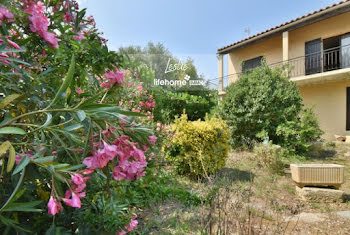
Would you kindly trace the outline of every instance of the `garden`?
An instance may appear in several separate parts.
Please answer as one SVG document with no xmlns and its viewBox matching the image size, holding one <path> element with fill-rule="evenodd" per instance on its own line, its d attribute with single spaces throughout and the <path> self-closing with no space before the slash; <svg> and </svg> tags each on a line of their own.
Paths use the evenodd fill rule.
<svg viewBox="0 0 350 235">
<path fill-rule="evenodd" d="M 149 44 L 147 49 L 123 48 L 116 52 L 108 48 L 107 40 L 97 28 L 93 16 L 87 16 L 86 9 L 81 9 L 75 0 L 15 0 L 1 1 L 0 13 L 0 234 L 238 234 L 335 233 L 350 233 L 347 219 L 341 216 L 334 220 L 335 213 L 349 207 L 349 198 L 343 203 L 310 203 L 298 199 L 293 182 L 288 171 L 289 163 L 337 163 L 345 165 L 345 179 L 350 177 L 350 145 L 324 141 L 316 116 L 311 109 L 304 107 L 297 86 L 287 79 L 288 68 L 270 68 L 264 63 L 261 67 L 244 73 L 237 82 L 229 86 L 224 100 L 218 100 L 216 91 L 205 85 L 194 88 L 170 89 L 152 84 L 160 72 L 154 64 L 167 62 L 154 57 L 152 62 L 147 55 L 152 53 L 173 56 L 160 45 Z M 192 80 L 201 80 L 192 61 L 187 60 L 188 71 L 176 71 L 169 80 L 182 79 L 189 73 Z M 341 187 L 348 193 L 349 181 Z"/>
</svg>

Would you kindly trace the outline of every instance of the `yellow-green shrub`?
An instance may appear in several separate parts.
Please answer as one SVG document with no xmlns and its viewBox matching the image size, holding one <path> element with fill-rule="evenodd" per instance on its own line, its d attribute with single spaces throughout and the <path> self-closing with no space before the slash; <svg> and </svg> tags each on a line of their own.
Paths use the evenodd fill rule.
<svg viewBox="0 0 350 235">
<path fill-rule="evenodd" d="M 207 119 L 204 121 L 188 121 L 185 113 L 180 118 L 176 119 L 172 126 L 173 136 L 170 140 L 170 143 L 165 147 L 166 153 L 166 157 L 173 162 L 180 174 L 186 174 L 192 176 L 203 176 L 212 174 L 221 169 L 225 164 L 228 154 L 230 148 L 229 143 L 229 132 L 225 122 L 220 119 L 214 118 Z"/>
</svg>

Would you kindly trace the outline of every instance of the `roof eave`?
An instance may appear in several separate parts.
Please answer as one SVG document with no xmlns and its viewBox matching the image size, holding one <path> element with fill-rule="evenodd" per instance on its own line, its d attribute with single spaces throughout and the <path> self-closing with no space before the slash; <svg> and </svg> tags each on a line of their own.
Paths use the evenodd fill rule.
<svg viewBox="0 0 350 235">
<path fill-rule="evenodd" d="M 231 46 L 225 47 L 222 49 L 218 49 L 217 54 L 226 54 L 232 51 L 232 50 L 240 48 L 248 45 L 257 41 L 263 40 L 280 33 L 282 33 L 289 30 L 299 28 L 298 25 L 301 27 L 306 26 L 303 23 L 310 21 L 312 21 L 308 24 L 311 24 L 324 19 L 323 16 L 330 15 L 327 18 L 344 13 L 348 11 L 350 11 L 350 1 L 344 3 L 322 11 L 300 19 L 282 26 L 278 27 L 277 28 L 262 34 L 253 37 Z M 333 12 L 337 12 L 337 14 L 329 15 Z"/>
</svg>

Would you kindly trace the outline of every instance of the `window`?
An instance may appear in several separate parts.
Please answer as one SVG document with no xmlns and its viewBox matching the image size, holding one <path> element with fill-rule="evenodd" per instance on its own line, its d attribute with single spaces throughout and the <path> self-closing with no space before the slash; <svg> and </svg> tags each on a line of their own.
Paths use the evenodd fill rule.
<svg viewBox="0 0 350 235">
<path fill-rule="evenodd" d="M 319 38 L 305 43 L 305 74 L 308 75 L 322 72 L 322 57 L 321 53 L 322 47 L 322 40 Z"/>
<path fill-rule="evenodd" d="M 247 71 L 258 67 L 262 65 L 261 64 L 263 56 L 260 56 L 258 57 L 244 61 L 243 60 L 242 71 L 245 72 Z"/>
</svg>

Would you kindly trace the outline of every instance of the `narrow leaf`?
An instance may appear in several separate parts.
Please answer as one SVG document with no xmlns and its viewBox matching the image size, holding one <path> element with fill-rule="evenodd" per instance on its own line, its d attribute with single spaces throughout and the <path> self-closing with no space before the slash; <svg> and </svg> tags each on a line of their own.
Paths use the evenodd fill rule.
<svg viewBox="0 0 350 235">
<path fill-rule="evenodd" d="M 11 144 L 9 141 L 6 141 L 0 145 L 0 157 L 6 153 L 9 148 L 10 148 Z"/>
<path fill-rule="evenodd" d="M 75 124 L 65 127 L 64 130 L 69 131 L 71 131 L 79 129 L 84 126 L 80 123 L 76 123 L 78 124 Z"/>
<path fill-rule="evenodd" d="M 71 62 L 68 71 L 64 80 L 61 86 L 56 94 L 56 95 L 53 100 L 47 108 L 56 103 L 60 98 L 62 93 L 66 91 L 69 86 L 70 85 L 74 75 L 75 69 L 75 57 L 76 56 L 72 55 Z"/>
<path fill-rule="evenodd" d="M 37 129 L 40 129 L 46 127 L 51 124 L 52 120 L 52 114 L 51 113 L 47 113 L 47 118 L 44 124 Z"/>
<path fill-rule="evenodd" d="M 34 207 L 38 205 L 43 202 L 40 200 L 38 201 L 33 201 L 22 203 L 9 203 L 7 207 L 2 210 L 5 211 L 17 211 L 34 212 L 41 212 L 42 210 Z"/>
<path fill-rule="evenodd" d="M 53 162 L 55 158 L 55 156 L 47 156 L 45 157 L 41 157 L 34 159 L 35 164 L 36 163 L 40 163 L 43 164 L 49 162 Z"/>
<path fill-rule="evenodd" d="M 9 172 L 13 169 L 15 162 L 16 154 L 15 150 L 11 144 L 10 143 L 9 152 L 9 156 L 7 166 L 7 172 Z"/>
<path fill-rule="evenodd" d="M 23 157 L 21 161 L 16 167 L 12 174 L 13 175 L 17 174 L 19 172 L 26 167 L 29 163 L 31 159 L 28 157 Z"/>
<path fill-rule="evenodd" d="M 0 109 L 2 109 L 8 105 L 9 104 L 16 99 L 22 95 L 16 94 L 12 94 L 8 96 L 3 99 L 0 104 Z"/>
<path fill-rule="evenodd" d="M 77 115 L 80 121 L 84 121 L 86 117 L 86 113 L 82 110 L 78 110 L 77 113 Z"/>
<path fill-rule="evenodd" d="M 0 128 L 0 134 L 14 134 L 25 135 L 26 133 L 23 129 L 16 127 L 2 127 L 4 128 Z"/>
<path fill-rule="evenodd" d="M 11 195 L 3 206 L 0 210 L 0 212 L 4 209 L 5 209 L 7 205 L 11 203 L 14 199 L 21 185 L 25 174 L 25 168 L 23 168 L 21 175 L 14 190 Z"/>
</svg>

